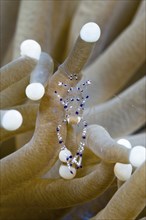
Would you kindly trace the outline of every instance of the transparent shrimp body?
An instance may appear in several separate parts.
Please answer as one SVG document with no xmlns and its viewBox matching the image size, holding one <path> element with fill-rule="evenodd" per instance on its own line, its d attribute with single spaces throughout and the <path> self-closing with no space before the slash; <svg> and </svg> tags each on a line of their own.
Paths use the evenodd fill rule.
<svg viewBox="0 0 146 220">
<path fill-rule="evenodd" d="M 64 143 L 62 139 L 60 131 L 61 130 L 61 126 L 60 124 L 57 128 L 57 134 L 60 146 L 61 146 L 61 150 L 59 154 L 59 159 L 64 163 L 66 163 L 66 168 L 63 164 L 60 169 L 60 175 L 64 178 L 72 178 L 74 177 L 76 172 L 75 170 L 81 168 L 82 168 L 82 157 L 84 149 L 86 136 L 86 130 L 87 124 L 85 120 L 84 122 L 82 117 L 83 113 L 86 100 L 90 97 L 89 96 L 83 97 L 83 92 L 91 83 L 89 80 L 85 82 L 79 87 L 70 87 L 62 82 L 57 83 L 59 86 L 63 86 L 67 88 L 67 92 L 68 94 L 64 100 L 59 94 L 56 90 L 55 92 L 60 100 L 60 101 L 63 106 L 65 111 L 65 115 L 64 122 L 75 126 L 82 122 L 83 126 L 82 134 L 80 142 L 77 148 L 76 154 L 73 156 L 71 152 L 67 148 Z M 69 172 L 67 176 L 65 171 L 67 167 L 70 172 Z"/>
</svg>

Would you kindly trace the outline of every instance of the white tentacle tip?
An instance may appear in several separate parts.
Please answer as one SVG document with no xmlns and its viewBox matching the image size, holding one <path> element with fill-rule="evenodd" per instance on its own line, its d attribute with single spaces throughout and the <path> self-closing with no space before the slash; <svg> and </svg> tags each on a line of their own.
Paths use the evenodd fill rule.
<svg viewBox="0 0 146 220">
<path fill-rule="evenodd" d="M 116 142 L 119 144 L 124 146 L 129 149 L 133 148 L 132 147 L 131 143 L 126 139 L 120 139 Z"/>
<path fill-rule="evenodd" d="M 9 131 L 13 131 L 17 129 L 22 125 L 23 119 L 23 118 L 20 112 L 16 110 L 9 110 L 5 112 L 1 120 L 2 127 L 7 130 Z"/>
<path fill-rule="evenodd" d="M 59 169 L 59 173 L 62 178 L 67 179 L 73 179 L 75 177 L 76 173 L 76 169 L 73 167 L 72 166 L 69 171 L 69 168 L 65 165 L 61 165 Z"/>
<path fill-rule="evenodd" d="M 81 29 L 80 34 L 81 39 L 87 42 L 92 43 L 96 42 L 100 38 L 101 32 L 100 28 L 97 24 L 93 22 L 88 22 L 90 23 L 86 23 Z"/>
<path fill-rule="evenodd" d="M 35 41 L 30 39 L 23 41 L 20 46 L 20 52 L 21 56 L 26 56 L 39 60 L 41 52 L 41 48 L 39 44 Z"/>
<path fill-rule="evenodd" d="M 132 172 L 132 168 L 131 164 L 128 164 L 116 163 L 114 167 L 114 171 L 115 175 L 119 180 L 123 181 L 127 181 L 131 176 Z"/>
<path fill-rule="evenodd" d="M 132 165 L 132 166 L 137 167 L 141 166 L 141 165 L 146 159 L 146 148 L 142 146 L 136 146 L 134 147 L 133 147 L 131 151 L 129 156 L 129 160 Z"/>
<path fill-rule="evenodd" d="M 71 156 L 71 152 L 69 150 L 65 149 L 63 150 L 61 150 L 59 154 L 59 157 L 60 161 L 65 162 L 66 162 L 68 157 Z"/>
<path fill-rule="evenodd" d="M 35 101 L 40 100 L 43 96 L 45 92 L 45 90 L 44 86 L 40 83 L 32 83 L 30 84 L 26 87 L 26 88 L 25 92 L 27 97 L 32 100 Z"/>
</svg>

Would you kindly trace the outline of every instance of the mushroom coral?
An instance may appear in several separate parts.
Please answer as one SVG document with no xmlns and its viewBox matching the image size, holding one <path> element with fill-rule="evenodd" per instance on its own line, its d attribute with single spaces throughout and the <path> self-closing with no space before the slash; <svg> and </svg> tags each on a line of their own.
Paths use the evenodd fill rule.
<svg viewBox="0 0 146 220">
<path fill-rule="evenodd" d="M 115 177 L 114 168 L 116 163 L 130 164 L 129 158 L 135 146 L 146 146 L 144 125 L 146 120 L 145 113 L 145 62 L 146 58 L 145 49 L 145 1 L 104 1 L 100 0 L 94 1 L 28 1 L 15 1 L 13 6 L 9 1 L 2 1 L 2 17 L 1 28 L 3 45 L 2 50 L 1 86 L 0 90 L 2 110 L 14 109 L 19 111 L 23 117 L 23 125 L 15 131 L 8 131 L 1 127 L 1 148 L 7 148 L 6 141 L 10 138 L 10 144 L 15 137 L 16 142 L 15 151 L 1 159 L 0 168 L 0 185 L 1 189 L 0 210 L 1 219 L 17 220 L 30 219 L 36 220 L 67 219 L 106 219 L 113 220 L 144 219 L 146 195 L 145 186 L 146 180 L 145 176 L 146 165 L 144 160 L 138 167 L 133 167 L 133 173 L 127 181 L 123 182 Z M 58 171 L 60 164 L 58 157 L 60 149 L 57 138 L 56 129 L 58 125 L 62 125 L 61 135 L 67 147 L 74 151 L 79 142 L 82 129 L 62 123 L 66 114 L 55 93 L 56 89 L 63 98 L 67 97 L 67 87 L 58 87 L 58 82 L 63 82 L 71 87 L 79 86 L 89 78 L 93 82 L 87 92 L 90 98 L 82 115 L 88 123 L 85 151 L 83 157 L 83 168 L 78 170 L 76 177 L 70 180 L 61 179 Z M 26 39 L 35 39 L 41 46 L 43 51 L 51 56 L 55 64 L 54 74 L 50 69 L 51 62 L 45 67 L 48 72 L 48 77 L 45 83 L 45 93 L 42 99 L 36 102 L 30 101 L 26 98 L 25 89 L 29 83 L 30 77 L 40 61 L 28 56 L 19 56 L 19 44 Z M 87 22 L 97 22 L 101 29 L 101 39 L 97 42 L 90 42 L 79 35 L 81 27 Z M 133 145 L 131 149 L 116 141 L 121 138 L 127 139 Z M 69 80 L 68 75 L 76 73 L 78 80 Z"/>
</svg>

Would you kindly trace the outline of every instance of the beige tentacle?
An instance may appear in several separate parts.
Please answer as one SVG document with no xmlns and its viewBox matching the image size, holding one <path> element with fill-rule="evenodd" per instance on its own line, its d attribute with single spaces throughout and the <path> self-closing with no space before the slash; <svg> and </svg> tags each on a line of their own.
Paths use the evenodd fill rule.
<svg viewBox="0 0 146 220">
<path fill-rule="evenodd" d="M 117 97 L 101 105 L 86 109 L 84 113 L 84 118 L 91 124 L 96 123 L 104 127 L 110 134 L 113 138 L 116 138 L 127 135 L 133 132 L 137 129 L 144 124 L 145 120 L 145 107 L 144 109 L 145 103 L 145 77 L 130 87 L 120 95 Z"/>
<path fill-rule="evenodd" d="M 1 84 L 0 91 L 1 91 L 7 88 L 11 85 L 22 79 L 30 74 L 36 65 L 37 61 L 28 57 L 19 57 L 19 58 L 11 62 L 0 69 Z"/>
<path fill-rule="evenodd" d="M 140 168 L 137 169 L 129 180 L 118 190 L 110 201 L 97 217 L 96 216 L 91 219 L 100 220 L 111 219 L 116 220 L 121 218 L 125 219 L 129 220 L 133 219 L 134 220 L 143 209 L 145 207 L 146 195 L 145 186 L 146 178 L 145 171 L 146 167 L 146 163 L 143 163 Z"/>
<path fill-rule="evenodd" d="M 17 189 L 10 192 L 5 192 L 4 196 L 2 197 L 1 202 L 10 206 L 16 207 L 23 205 L 25 200 L 25 204 L 30 205 L 35 204 L 37 201 L 38 206 L 46 206 L 50 208 L 62 208 L 79 204 L 92 199 L 103 192 L 112 182 L 114 177 L 113 172 L 113 165 L 102 163 L 97 166 L 96 170 L 82 178 L 77 178 L 72 180 L 67 181 L 62 179 L 52 180 L 35 180 L 21 184 L 20 189 L 17 185 Z M 20 193 L 22 197 L 19 199 Z M 43 199 L 45 195 L 45 200 Z M 23 200 L 21 199 L 23 196 Z"/>
<path fill-rule="evenodd" d="M 14 109 L 19 111 L 22 114 L 23 118 L 23 122 L 22 126 L 18 129 L 14 131 L 8 131 L 2 128 L 0 128 L 1 140 L 2 141 L 7 140 L 9 138 L 13 137 L 15 135 L 23 133 L 30 130 L 33 130 L 35 127 L 36 118 L 39 107 L 39 105 L 37 104 L 33 104 L 27 103 L 29 104 L 24 104 L 19 106 L 15 106 Z"/>
<path fill-rule="evenodd" d="M 140 67 L 146 59 L 145 50 L 144 51 L 145 45 L 145 31 L 144 27 L 145 21 L 145 15 L 139 18 L 136 22 L 130 25 L 113 43 L 93 64 L 84 70 L 84 75 L 83 79 L 80 83 L 87 78 L 90 78 L 92 82 L 92 86 L 88 90 L 89 96 L 90 94 L 90 99 L 88 103 L 90 106 L 99 103 L 103 102 L 107 100 L 121 90 L 121 89 L 135 73 Z"/>
<path fill-rule="evenodd" d="M 111 13 L 113 13 L 115 5 L 117 4 L 115 1 L 111 0 L 107 2 L 103 1 L 99 1 L 89 0 L 87 1 L 81 1 L 76 11 L 73 19 L 72 20 L 69 36 L 67 48 L 67 52 L 68 52 L 74 43 L 75 40 L 78 35 L 80 29 L 85 23 L 90 22 L 98 22 L 96 23 L 100 26 L 102 33 L 102 35 L 99 41 L 96 46 L 96 51 L 101 49 L 102 44 L 104 40 L 104 36 L 107 34 L 106 30 L 107 24 L 109 21 L 111 17 Z"/>
<path fill-rule="evenodd" d="M 127 148 L 121 145 L 116 143 L 110 136 L 106 130 L 102 127 L 97 125 L 90 125 L 87 129 L 87 136 L 86 143 L 89 148 L 99 157 L 103 160 L 109 163 L 117 163 L 115 162 L 128 163 L 129 161 L 129 156 L 130 150 Z"/>
</svg>

